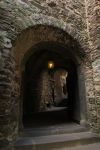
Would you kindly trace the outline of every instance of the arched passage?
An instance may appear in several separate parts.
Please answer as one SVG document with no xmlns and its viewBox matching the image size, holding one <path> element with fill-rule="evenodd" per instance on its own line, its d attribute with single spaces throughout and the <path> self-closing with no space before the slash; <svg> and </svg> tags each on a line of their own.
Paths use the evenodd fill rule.
<svg viewBox="0 0 100 150">
<path fill-rule="evenodd" d="M 71 117 L 79 122 L 85 122 L 86 118 L 86 113 L 85 95 L 84 78 L 84 74 L 80 75 L 80 74 L 83 69 L 83 61 L 85 56 L 84 51 L 81 47 L 79 43 L 68 34 L 62 30 L 51 26 L 42 25 L 38 25 L 30 29 L 28 29 L 21 34 L 16 42 L 15 46 L 13 48 L 13 52 L 15 57 L 15 61 L 17 68 L 17 75 L 16 73 L 18 80 L 18 87 L 20 84 L 20 93 L 19 114 L 18 119 L 19 117 L 20 127 L 22 123 L 23 109 L 23 84 L 21 84 L 23 80 L 23 73 L 24 75 L 26 74 L 22 72 L 28 72 L 28 75 L 31 74 L 29 78 L 35 79 L 31 75 L 35 76 L 39 78 L 40 71 L 44 69 L 46 69 L 45 68 L 48 60 L 53 59 L 58 64 L 58 68 L 64 68 L 69 71 L 68 72 L 68 85 L 67 83 L 69 96 L 70 97 L 69 104 L 69 113 Z M 72 97 L 77 97 L 75 104 L 72 99 L 75 99 Z M 29 105 L 36 101 L 31 101 Z M 34 104 L 30 105 L 33 107 L 38 104 L 32 105 Z M 30 94 L 32 99 L 32 96 L 35 97 L 34 95 Z M 32 81 L 31 84 L 34 83 L 32 84 L 36 83 Z M 74 84 L 74 86 L 72 85 L 70 84 Z M 79 91 L 83 91 L 82 93 Z M 38 95 L 40 94 L 36 94 L 36 96 Z M 23 81 L 26 82 L 26 80 Z M 36 79 L 34 80 L 37 81 Z M 74 80 L 75 82 L 72 81 Z M 73 106 L 76 105 L 75 107 Z"/>
<path fill-rule="evenodd" d="M 23 68 L 24 68 L 22 73 L 24 78 L 22 78 L 22 84 L 23 90 L 22 94 L 23 100 L 23 115 L 25 119 L 25 115 L 29 118 L 30 115 L 31 117 L 33 113 L 40 112 L 42 107 L 42 111 L 45 111 L 46 108 L 41 105 L 41 101 L 45 99 L 46 103 L 44 103 L 44 105 L 49 102 L 52 103 L 52 99 L 57 99 L 56 98 L 56 93 L 53 93 L 54 94 L 54 98 L 53 97 L 52 92 L 50 87 L 48 87 L 48 77 L 50 81 L 50 76 L 49 78 L 50 72 L 53 73 L 53 76 L 56 75 L 56 72 L 62 69 L 62 70 L 66 70 L 67 73 L 68 71 L 68 76 L 66 79 L 66 91 L 68 94 L 68 98 L 67 98 L 63 101 L 63 98 L 59 100 L 65 104 L 63 105 L 67 108 L 66 111 L 66 122 L 69 120 L 74 121 L 81 122 L 81 114 L 80 109 L 81 105 L 79 91 L 78 71 L 78 68 L 80 65 L 76 56 L 75 56 L 70 52 L 68 48 L 60 43 L 56 42 L 40 42 L 31 48 L 30 52 L 34 51 L 32 52 L 30 56 L 27 52 L 22 63 Z M 53 61 L 55 66 L 51 72 L 48 68 L 48 63 L 49 61 Z M 43 85 L 42 87 L 43 82 L 45 82 L 46 86 L 44 90 L 43 92 L 43 89 Z M 43 98 L 43 93 L 46 93 L 44 97 Z M 60 104 L 57 104 L 62 106 L 60 102 L 57 102 Z M 44 81 L 43 80 L 40 79 L 44 77 Z M 45 75 L 42 74 L 45 73 Z M 58 77 L 57 75 L 56 78 Z"/>
</svg>

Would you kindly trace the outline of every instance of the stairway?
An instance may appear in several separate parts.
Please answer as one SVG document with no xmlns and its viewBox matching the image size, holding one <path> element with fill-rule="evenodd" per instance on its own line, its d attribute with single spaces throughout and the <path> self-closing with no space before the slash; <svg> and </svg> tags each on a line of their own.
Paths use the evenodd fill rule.
<svg viewBox="0 0 100 150">
<path fill-rule="evenodd" d="M 70 123 L 66 118 L 66 110 L 61 108 L 60 109 L 62 110 L 58 111 L 56 110 L 45 112 L 40 113 L 32 115 L 32 117 L 26 119 L 25 126 L 25 127 L 22 134 L 17 140 L 15 143 L 15 150 L 96 150 L 100 150 L 100 135 L 98 135 L 94 133 L 89 132 L 89 130 L 85 127 L 72 121 Z"/>
<path fill-rule="evenodd" d="M 73 132 L 67 130 L 66 133 L 54 134 L 54 131 L 51 135 L 43 134 L 45 135 L 39 134 L 41 135 L 34 135 L 33 138 L 31 134 L 25 134 L 24 132 L 23 136 L 18 139 L 17 140 L 15 144 L 15 150 L 75 150 L 73 149 L 78 150 L 89 150 L 88 148 L 89 146 L 91 150 L 99 150 L 100 148 L 100 136 L 94 133 L 88 132 L 90 131 L 85 131 L 75 132 L 78 130 L 72 131 Z M 96 146 L 97 144 L 97 149 L 94 148 L 96 148 L 95 144 Z"/>
</svg>

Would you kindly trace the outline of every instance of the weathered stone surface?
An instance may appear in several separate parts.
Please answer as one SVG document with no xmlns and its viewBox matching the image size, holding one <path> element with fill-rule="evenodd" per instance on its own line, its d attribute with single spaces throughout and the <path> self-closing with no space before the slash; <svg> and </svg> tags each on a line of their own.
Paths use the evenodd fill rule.
<svg viewBox="0 0 100 150">
<path fill-rule="evenodd" d="M 100 12 L 100 0 L 93 1 L 95 0 L 66 0 L 35 0 L 1 0 L 0 3 L 0 131 L 0 139 L 4 138 L 8 141 L 12 139 L 17 135 L 18 131 L 18 127 L 20 108 L 19 109 L 20 101 L 20 94 L 21 70 L 20 66 L 23 58 L 27 51 L 34 45 L 40 42 L 53 40 L 55 42 L 59 41 L 61 44 L 70 45 L 70 48 L 75 56 L 75 61 L 77 58 L 79 63 L 85 53 L 84 65 L 82 65 L 82 70 L 84 70 L 85 86 L 86 94 L 87 116 L 88 123 L 92 130 L 95 131 L 100 132 L 100 83 L 99 85 L 100 77 L 100 41 L 99 43 L 100 35 L 99 22 Z M 80 48 L 77 46 L 80 45 Z"/>
</svg>

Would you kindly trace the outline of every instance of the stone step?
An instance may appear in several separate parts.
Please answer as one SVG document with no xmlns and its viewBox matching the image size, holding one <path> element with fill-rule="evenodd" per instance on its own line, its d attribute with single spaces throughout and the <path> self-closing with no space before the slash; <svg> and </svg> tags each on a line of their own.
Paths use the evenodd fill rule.
<svg viewBox="0 0 100 150">
<path fill-rule="evenodd" d="M 100 143 L 94 143 L 92 144 L 82 145 L 70 148 L 66 148 L 68 149 L 66 150 L 100 150 Z M 61 150 L 65 150 L 67 149 L 59 149 Z"/>
<path fill-rule="evenodd" d="M 21 137 L 16 141 L 15 146 L 15 150 L 60 150 L 62 149 L 67 150 L 65 149 L 75 147 L 77 146 L 89 144 L 98 143 L 100 142 L 100 136 L 96 134 L 89 132 L 81 132 L 79 133 L 64 134 L 56 135 L 52 135 L 36 137 Z"/>
<path fill-rule="evenodd" d="M 52 135 L 56 135 L 70 133 L 75 133 L 84 132 L 88 131 L 88 128 L 85 127 L 75 123 L 66 123 L 68 124 L 53 125 L 52 125 L 48 127 L 49 126 L 42 127 L 38 127 L 28 128 L 24 129 L 23 136 L 26 137 L 32 137 L 43 136 Z"/>
</svg>

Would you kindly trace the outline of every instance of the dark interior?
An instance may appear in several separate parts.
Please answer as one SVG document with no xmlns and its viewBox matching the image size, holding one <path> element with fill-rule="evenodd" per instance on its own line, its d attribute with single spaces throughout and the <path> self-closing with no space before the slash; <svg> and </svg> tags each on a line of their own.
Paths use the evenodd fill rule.
<svg viewBox="0 0 100 150">
<path fill-rule="evenodd" d="M 29 126 L 40 125 L 45 125 L 61 123 L 66 122 L 66 123 L 70 121 L 73 122 L 80 122 L 80 107 L 78 91 L 78 87 L 77 70 L 77 65 L 74 58 L 68 51 L 66 48 L 62 47 L 58 44 L 54 44 L 48 43 L 50 44 L 44 44 L 41 46 L 37 46 L 37 48 L 32 48 L 37 50 L 32 54 L 30 56 L 26 62 L 25 65 L 25 69 L 22 74 L 23 78 L 22 82 L 23 90 L 23 123 L 25 127 Z M 38 88 L 39 83 L 40 81 L 41 75 L 43 71 L 47 71 L 49 73 L 50 71 L 47 66 L 49 60 L 53 61 L 55 66 L 54 67 L 51 71 L 53 75 L 57 70 L 62 69 L 67 70 L 68 74 L 66 85 L 68 96 L 64 101 L 64 103 L 62 99 L 61 102 L 63 102 L 58 105 L 54 105 L 54 107 L 48 110 L 40 111 L 39 110 L 40 103 L 41 99 L 39 98 L 39 94 L 40 92 Z M 49 103 L 48 106 L 49 108 Z"/>
</svg>

